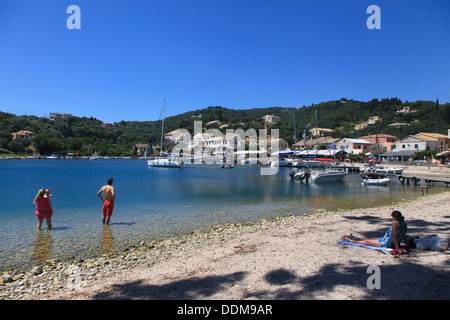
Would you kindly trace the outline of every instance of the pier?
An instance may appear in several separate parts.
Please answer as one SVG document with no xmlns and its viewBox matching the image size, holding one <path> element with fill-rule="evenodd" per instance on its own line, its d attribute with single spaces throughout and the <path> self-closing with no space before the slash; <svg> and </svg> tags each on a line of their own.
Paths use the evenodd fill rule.
<svg viewBox="0 0 450 320">
<path fill-rule="evenodd" d="M 445 183 L 447 187 L 450 183 L 450 178 L 442 177 L 434 177 L 419 175 L 414 175 L 408 174 L 410 175 L 404 174 L 400 174 L 402 175 L 395 175 L 402 184 L 410 184 L 410 182 L 414 183 L 416 185 L 422 180 L 428 185 L 434 186 L 434 183 Z"/>
</svg>

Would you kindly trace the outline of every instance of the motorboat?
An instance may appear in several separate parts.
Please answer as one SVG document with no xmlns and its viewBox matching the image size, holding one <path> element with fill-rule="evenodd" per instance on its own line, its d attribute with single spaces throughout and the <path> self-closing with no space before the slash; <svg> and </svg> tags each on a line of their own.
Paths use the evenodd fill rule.
<svg viewBox="0 0 450 320">
<path fill-rule="evenodd" d="M 55 155 L 48 155 L 50 156 L 46 156 L 43 158 L 48 159 L 59 159 L 59 157 Z"/>
<path fill-rule="evenodd" d="M 225 164 L 221 165 L 221 168 L 227 169 L 231 169 L 234 168 L 234 165 L 230 164 Z"/>
<path fill-rule="evenodd" d="M 322 162 L 317 160 L 306 160 L 300 159 L 296 161 L 294 161 L 291 165 L 291 167 L 303 167 L 316 168 L 322 165 Z"/>
<path fill-rule="evenodd" d="M 375 173 L 384 174 L 391 174 L 393 175 L 398 174 L 402 174 L 404 168 L 385 167 L 384 167 L 383 166 L 379 167 L 375 167 L 374 170 Z"/>
<path fill-rule="evenodd" d="M 388 178 L 380 178 L 376 179 L 372 178 L 367 178 L 369 179 L 364 179 L 361 184 L 364 186 L 369 185 L 379 185 L 377 186 L 383 185 L 383 186 L 388 184 L 390 181 L 390 179 Z"/>
<path fill-rule="evenodd" d="M 342 181 L 345 176 L 349 174 L 345 171 L 327 169 L 327 170 L 320 171 L 316 171 L 311 173 L 311 180 L 315 182 L 337 182 Z"/>
<path fill-rule="evenodd" d="M 293 171 L 289 174 L 293 179 L 301 181 L 305 180 L 305 182 L 309 182 L 308 181 L 311 175 L 309 171 L 301 171 L 295 172 Z"/>
<path fill-rule="evenodd" d="M 287 167 L 291 165 L 291 162 L 286 160 L 287 159 L 281 159 L 279 160 L 271 161 L 270 164 L 271 167 L 277 167 L 275 166 L 282 167 Z"/>
<path fill-rule="evenodd" d="M 148 165 L 148 166 L 155 167 L 163 167 L 178 168 L 182 168 L 183 166 L 183 164 L 176 161 L 171 160 L 168 158 L 155 158 L 147 161 Z"/>
</svg>

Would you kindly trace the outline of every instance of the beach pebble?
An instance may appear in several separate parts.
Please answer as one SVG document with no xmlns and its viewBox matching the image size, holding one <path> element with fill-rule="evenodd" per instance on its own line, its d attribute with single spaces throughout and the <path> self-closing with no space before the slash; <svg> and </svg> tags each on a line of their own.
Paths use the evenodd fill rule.
<svg viewBox="0 0 450 320">
<path fill-rule="evenodd" d="M 2 274 L 1 280 L 2 278 L 2 283 L 12 282 L 13 281 L 13 277 L 9 274 L 4 274 L 3 276 Z"/>
<path fill-rule="evenodd" d="M 43 270 L 42 266 L 36 266 L 32 268 L 31 273 L 34 275 L 38 275 L 42 273 L 43 271 Z"/>
</svg>

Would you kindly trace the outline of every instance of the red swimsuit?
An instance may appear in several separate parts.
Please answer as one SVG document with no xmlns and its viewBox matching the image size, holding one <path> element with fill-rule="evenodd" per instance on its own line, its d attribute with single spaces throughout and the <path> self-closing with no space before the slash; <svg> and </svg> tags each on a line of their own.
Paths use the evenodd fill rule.
<svg viewBox="0 0 450 320">
<path fill-rule="evenodd" d="M 114 203 L 113 201 L 109 201 L 105 200 L 104 202 L 103 209 L 103 216 L 112 216 L 112 214 L 114 207 Z"/>
<path fill-rule="evenodd" d="M 48 218 L 52 217 L 52 213 L 49 206 L 49 198 L 40 197 L 36 202 L 36 214 L 38 219 L 47 218 Z"/>
</svg>

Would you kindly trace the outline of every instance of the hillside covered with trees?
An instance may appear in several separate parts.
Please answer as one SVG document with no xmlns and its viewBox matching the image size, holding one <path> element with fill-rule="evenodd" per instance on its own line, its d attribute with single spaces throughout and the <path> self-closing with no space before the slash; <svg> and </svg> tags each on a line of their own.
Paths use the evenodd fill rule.
<svg viewBox="0 0 450 320">
<path fill-rule="evenodd" d="M 279 136 L 284 139 L 291 145 L 294 141 L 294 113 L 295 118 L 297 141 L 301 138 L 301 131 L 305 126 L 316 127 L 316 109 L 317 111 L 317 127 L 333 129 L 332 137 L 354 138 L 371 134 L 390 134 L 401 138 L 421 132 L 432 132 L 446 134 L 450 126 L 450 104 L 441 104 L 437 101 L 429 101 L 403 102 L 397 98 L 379 100 L 375 99 L 365 102 L 342 98 L 341 100 L 324 102 L 314 105 L 295 108 L 277 107 L 235 110 L 217 106 L 188 112 L 174 116 L 165 119 L 165 133 L 182 128 L 186 129 L 193 134 L 194 130 L 194 121 L 202 121 L 204 130 L 211 127 L 220 128 L 216 125 L 205 127 L 206 123 L 216 120 L 227 126 L 219 130 L 240 128 L 244 130 L 251 128 L 258 130 L 264 128 L 263 116 L 272 114 L 280 117 L 280 121 L 268 127 L 279 129 Z M 0 154 L 31 154 L 35 153 L 46 154 L 57 152 L 62 154 L 75 153 L 82 155 L 90 155 L 96 152 L 100 155 L 119 156 L 133 156 L 133 146 L 138 143 L 159 146 L 160 136 L 159 121 L 123 121 L 114 123 L 112 127 L 103 127 L 100 119 L 73 116 L 67 119 L 51 119 L 33 116 L 20 116 L 0 111 Z M 27 138 L 13 138 L 11 133 L 26 129 L 36 134 L 33 145 Z M 378 121 L 360 130 L 355 130 L 356 125 L 367 121 L 374 116 L 378 117 Z M 411 112 L 403 112 L 405 106 L 410 108 Z M 164 149 L 170 149 L 170 143 L 166 144 Z"/>
</svg>

